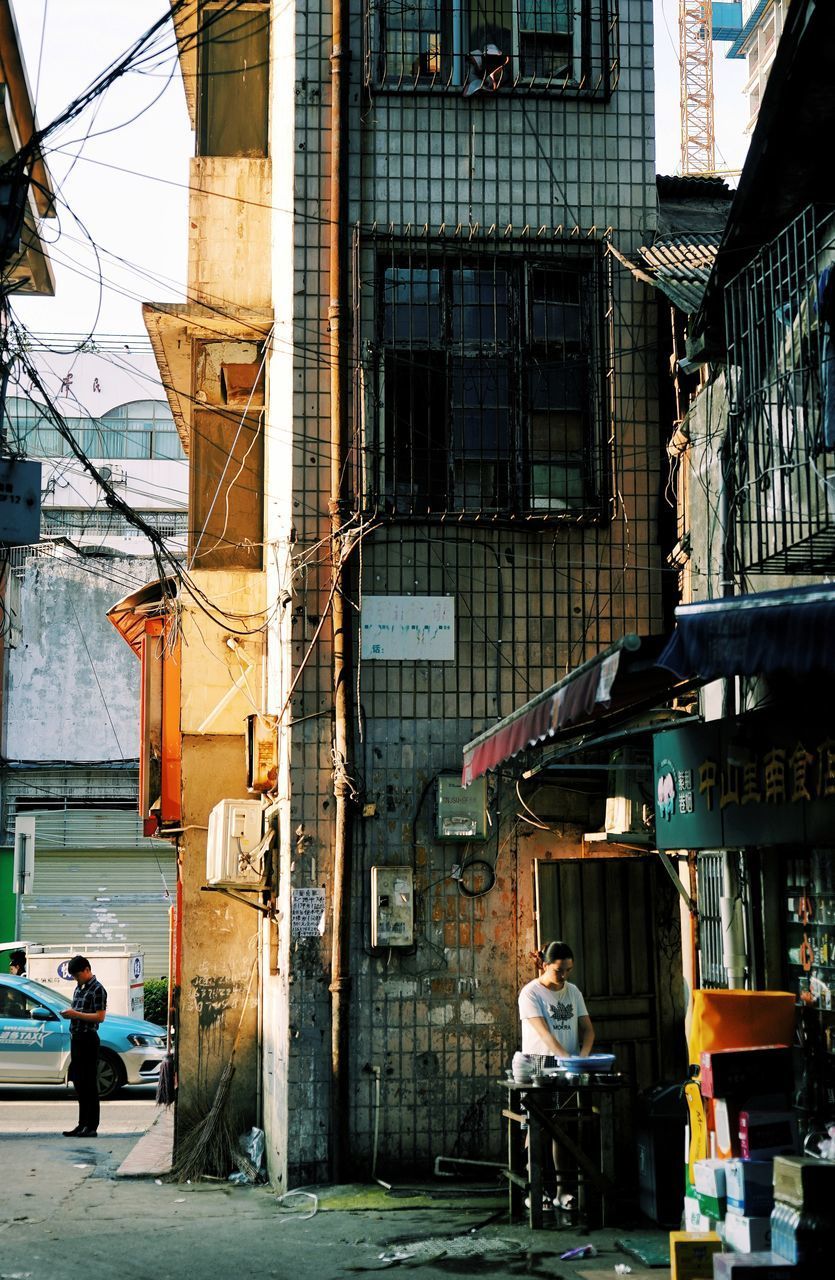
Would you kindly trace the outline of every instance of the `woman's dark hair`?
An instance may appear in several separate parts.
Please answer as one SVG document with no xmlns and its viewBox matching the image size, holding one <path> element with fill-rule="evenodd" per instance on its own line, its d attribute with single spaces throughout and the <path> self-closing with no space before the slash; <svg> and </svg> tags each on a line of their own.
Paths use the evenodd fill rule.
<svg viewBox="0 0 835 1280">
<path fill-rule="evenodd" d="M 10 953 L 9 962 L 10 966 L 13 966 L 22 970 L 25 970 L 26 966 L 26 953 L 22 950 L 15 950 Z"/>
<path fill-rule="evenodd" d="M 559 960 L 574 960 L 574 955 L 572 949 L 566 942 L 556 940 L 549 943 L 539 953 L 541 962 L 543 966 L 554 963 Z"/>
</svg>

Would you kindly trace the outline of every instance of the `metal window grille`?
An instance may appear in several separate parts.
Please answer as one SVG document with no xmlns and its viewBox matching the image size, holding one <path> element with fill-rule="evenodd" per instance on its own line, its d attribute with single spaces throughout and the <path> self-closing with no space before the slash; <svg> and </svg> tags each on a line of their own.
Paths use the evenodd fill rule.
<svg viewBox="0 0 835 1280">
<path fill-rule="evenodd" d="M 42 512 L 42 522 L 45 533 L 65 533 L 78 536 L 100 534 L 123 538 L 140 538 L 146 536 L 121 514 L 108 510 L 87 510 L 43 507 Z M 142 519 L 166 538 L 184 538 L 188 532 L 188 513 L 184 511 L 141 511 Z"/>
<path fill-rule="evenodd" d="M 734 500 L 735 548 L 742 571 L 815 573 L 830 569 L 835 561 L 835 268 L 835 217 L 808 207 L 731 282 L 726 291 L 730 411 L 729 432 Z"/>
<path fill-rule="evenodd" d="M 697 863 L 697 885 L 699 909 L 699 929 L 701 986 L 705 988 L 728 988 L 727 974 L 723 961 L 723 946 L 720 904 L 723 891 L 723 854 L 699 852 Z"/>
<path fill-rule="evenodd" d="M 373 237 L 369 261 L 375 280 L 375 311 L 371 333 L 359 359 L 358 404 L 362 409 L 363 473 L 358 482 L 365 506 L 397 516 L 558 520 L 600 517 L 611 466 L 606 389 L 609 358 L 605 320 L 608 294 L 599 244 L 565 242 L 549 248 L 424 239 L 409 242 Z"/>
<path fill-rule="evenodd" d="M 470 94 L 519 90 L 607 99 L 617 84 L 618 0 L 474 0 L 365 0 L 365 79 L 368 86 L 378 90 L 450 90 Z"/>
</svg>

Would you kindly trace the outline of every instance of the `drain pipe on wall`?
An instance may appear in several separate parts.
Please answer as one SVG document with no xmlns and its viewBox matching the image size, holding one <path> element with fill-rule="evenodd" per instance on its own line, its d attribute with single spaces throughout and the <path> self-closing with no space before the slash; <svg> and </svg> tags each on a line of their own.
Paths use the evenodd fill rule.
<svg viewBox="0 0 835 1280">
<path fill-rule="evenodd" d="M 744 989 L 748 965 L 745 924 L 745 909 L 741 894 L 741 881 L 738 862 L 740 854 L 725 850 L 722 857 L 723 887 L 719 905 L 722 936 L 722 962 L 726 972 L 729 989 Z M 719 517 L 722 541 L 721 568 L 721 592 L 724 599 L 735 595 L 735 569 L 733 512 L 734 504 L 731 426 L 729 425 L 723 438 L 720 450 L 720 461 L 722 484 L 719 501 Z M 734 717 L 739 709 L 737 677 L 725 677 L 723 698 L 723 718 Z"/>
<path fill-rule="evenodd" d="M 723 888 L 719 904 L 722 935 L 722 963 L 726 971 L 728 989 L 744 989 L 746 973 L 748 968 L 743 901 L 740 892 L 740 882 L 737 863 L 738 853 L 725 850 L 723 854 Z"/>
<path fill-rule="evenodd" d="M 352 655 L 352 620 L 346 600 L 347 553 L 342 524 L 349 509 L 350 481 L 348 462 L 348 355 L 347 250 L 348 64 L 350 58 L 346 0 L 332 0 L 332 24 L 330 133 L 331 137 L 329 209 L 329 298 L 328 315 L 330 346 L 330 503 L 331 557 L 333 590 L 331 603 L 334 725 L 333 734 L 334 758 L 333 788 L 335 802 L 332 895 L 331 1005 L 331 1061 L 330 1160 L 332 1179 L 343 1180 L 348 1148 L 348 1025 L 351 977 L 350 972 L 351 773 L 352 759 L 350 699 Z"/>
</svg>

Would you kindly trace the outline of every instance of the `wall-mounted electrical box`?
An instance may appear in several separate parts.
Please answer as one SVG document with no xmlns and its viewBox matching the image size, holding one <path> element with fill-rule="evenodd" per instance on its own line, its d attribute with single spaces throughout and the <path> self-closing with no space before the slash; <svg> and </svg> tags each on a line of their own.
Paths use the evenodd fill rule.
<svg viewBox="0 0 835 1280">
<path fill-rule="evenodd" d="M 479 777 L 466 788 L 462 787 L 460 774 L 440 774 L 436 783 L 435 839 L 440 842 L 453 842 L 470 840 L 485 841 L 488 837 L 487 800 L 487 781 L 485 776 Z"/>
<path fill-rule="evenodd" d="M 414 895 L 413 870 L 411 866 L 400 865 L 396 866 L 372 866 L 371 871 L 371 946 L 376 947 L 394 947 L 411 946 L 414 942 Z"/>
<path fill-rule="evenodd" d="M 277 783 L 277 732 L 278 716 L 263 714 L 252 714 L 247 717 L 246 746 L 246 759 L 247 789 L 253 792 L 264 793 L 275 790 Z"/>
<path fill-rule="evenodd" d="M 212 885 L 225 885 L 255 888 L 261 885 L 263 878 L 263 860 L 261 856 L 262 834 L 262 805 L 260 800 L 223 800 L 214 807 L 209 816 L 207 848 L 207 884 Z"/>
</svg>

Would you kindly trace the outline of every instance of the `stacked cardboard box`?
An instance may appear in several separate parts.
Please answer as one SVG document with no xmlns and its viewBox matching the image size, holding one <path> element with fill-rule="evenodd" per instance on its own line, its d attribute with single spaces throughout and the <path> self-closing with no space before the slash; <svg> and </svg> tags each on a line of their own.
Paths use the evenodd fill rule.
<svg viewBox="0 0 835 1280">
<path fill-rule="evenodd" d="M 802 1280 L 814 1280 L 811 1275 L 799 1271 L 797 1267 L 772 1252 L 763 1251 L 749 1254 L 730 1253 L 716 1254 L 713 1260 L 713 1280 Z"/>
<path fill-rule="evenodd" d="M 771 1248 L 774 1155 L 798 1150 L 797 1119 L 788 1106 L 792 1088 L 791 1050 L 780 1045 L 755 1048 L 706 1051 L 701 1054 L 699 1085 L 706 1116 L 711 1156 L 693 1164 L 693 1178 L 685 1199 L 685 1227 L 694 1232 L 716 1231 L 729 1249 L 745 1254 L 763 1253 Z"/>
<path fill-rule="evenodd" d="M 740 1160 L 727 1162 L 725 1173 L 727 1214 L 725 1220 L 727 1245 L 732 1245 L 728 1224 L 736 1207 L 757 1212 L 738 1216 L 760 1222 L 770 1194 L 775 1199 L 771 1215 L 771 1246 L 744 1252 L 724 1252 L 713 1257 L 713 1280 L 818 1280 L 831 1273 L 835 1241 L 835 1163 L 796 1156 L 776 1156 L 773 1161 L 751 1162 Z M 772 1185 L 767 1186 L 764 1169 L 772 1171 Z"/>
<path fill-rule="evenodd" d="M 714 1255 L 722 1248 L 721 1240 L 716 1233 L 694 1233 L 684 1231 L 670 1233 L 671 1280 L 712 1280 L 713 1274 L 712 1267 Z"/>
<path fill-rule="evenodd" d="M 835 1162 L 811 1158 L 777 1156 L 774 1162 L 774 1207 L 771 1214 L 772 1234 L 772 1248 L 779 1256 L 792 1263 L 813 1268 L 830 1268 L 835 1250 Z"/>
</svg>

